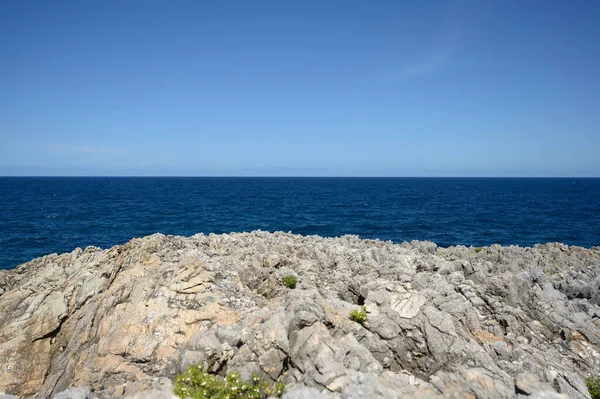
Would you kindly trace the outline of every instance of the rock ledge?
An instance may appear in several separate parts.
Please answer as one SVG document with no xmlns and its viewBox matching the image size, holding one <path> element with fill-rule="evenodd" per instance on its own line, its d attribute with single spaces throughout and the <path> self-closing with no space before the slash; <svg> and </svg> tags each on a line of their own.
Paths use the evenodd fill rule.
<svg viewBox="0 0 600 399">
<path fill-rule="evenodd" d="M 220 235 L 197 235 L 187 238 L 156 234 L 105 250 L 93 247 L 35 259 L 12 270 L 0 270 L 0 393 L 0 397 L 67 398 L 172 398 L 172 379 L 190 364 L 203 364 L 216 374 L 236 370 L 246 379 L 253 371 L 268 379 L 286 382 L 286 398 L 465 398 L 590 398 L 583 379 L 600 371 L 600 247 L 588 249 L 553 243 L 529 248 L 492 246 L 477 250 L 465 247 L 439 248 L 429 241 L 395 244 L 349 236 L 329 238 L 257 231 Z M 369 320 L 363 325 L 351 321 L 348 315 L 366 305 Z M 286 288 L 281 279 L 289 274 L 299 278 L 296 289 Z"/>
</svg>

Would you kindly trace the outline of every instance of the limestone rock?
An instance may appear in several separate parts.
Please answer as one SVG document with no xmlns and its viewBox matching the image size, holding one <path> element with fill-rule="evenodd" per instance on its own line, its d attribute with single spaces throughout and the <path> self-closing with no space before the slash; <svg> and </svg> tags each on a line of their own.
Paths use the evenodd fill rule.
<svg viewBox="0 0 600 399">
<path fill-rule="evenodd" d="M 402 288 L 400 293 L 392 294 L 391 297 L 391 301 L 390 305 L 393 310 L 397 312 L 399 316 L 405 318 L 410 319 L 416 316 L 419 312 L 422 306 L 425 302 L 426 298 L 421 295 L 415 293 L 415 294 L 410 293 Z"/>
<path fill-rule="evenodd" d="M 480 251 L 460 246 L 441 249 L 429 241 L 395 244 L 349 236 L 334 238 L 308 237 L 283 233 L 252 232 L 208 236 L 200 234 L 187 238 L 156 234 L 105 250 L 93 247 L 37 258 L 12 270 L 0 271 L 0 393 L 0 397 L 96 399 L 121 398 L 173 398 L 173 378 L 192 363 L 222 375 L 236 369 L 246 380 L 255 372 L 266 380 L 286 382 L 286 398 L 445 398 L 466 397 L 489 398 L 589 398 L 583 379 L 600 370 L 600 248 L 587 249 L 550 243 L 529 248 L 491 246 Z M 363 305 L 367 308 L 367 322 L 360 324 L 350 320 L 349 313 Z M 288 290 L 280 281 L 286 275 L 298 276 L 297 288 Z"/>
<path fill-rule="evenodd" d="M 87 387 L 81 387 L 79 388 L 71 388 L 63 391 L 53 396 L 53 399 L 90 399 L 92 396 L 91 388 Z"/>
</svg>

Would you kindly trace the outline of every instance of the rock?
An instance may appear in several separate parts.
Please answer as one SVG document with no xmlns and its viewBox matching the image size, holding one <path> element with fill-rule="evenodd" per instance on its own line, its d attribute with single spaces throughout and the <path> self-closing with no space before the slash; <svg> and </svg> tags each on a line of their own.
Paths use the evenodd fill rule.
<svg viewBox="0 0 600 399">
<path fill-rule="evenodd" d="M 274 268 L 280 265 L 281 261 L 281 257 L 279 254 L 275 253 L 269 253 L 264 256 L 263 262 L 263 266 L 266 267 L 270 268 Z"/>
<path fill-rule="evenodd" d="M 145 390 L 134 394 L 125 396 L 126 399 L 181 399 L 173 393 L 173 386 L 167 386 Z"/>
<path fill-rule="evenodd" d="M 426 301 L 425 297 L 415 293 L 411 293 L 400 287 L 400 292 L 395 294 L 391 294 L 391 301 L 390 305 L 393 310 L 397 312 L 399 316 L 405 318 L 410 319 L 416 316 L 419 312 L 422 306 Z"/>
<path fill-rule="evenodd" d="M 278 279 L 281 279 L 287 276 L 291 276 L 298 277 L 298 274 L 292 269 L 288 267 L 279 267 L 281 268 L 277 269 L 275 273 Z"/>
<path fill-rule="evenodd" d="M 307 387 L 296 388 L 297 389 L 286 390 L 283 396 L 283 399 L 322 399 L 326 398 L 316 389 Z"/>
<path fill-rule="evenodd" d="M 53 399 L 90 399 L 92 396 L 91 388 L 87 387 L 81 387 L 79 388 L 71 388 L 63 391 L 53 396 Z"/>
<path fill-rule="evenodd" d="M 556 391 L 543 391 L 539 392 L 535 392 L 528 397 L 531 399 L 569 399 L 569 396 L 555 392 Z"/>
<path fill-rule="evenodd" d="M 265 373 L 274 380 L 278 378 L 283 370 L 284 362 L 287 356 L 284 352 L 279 349 L 271 348 L 258 357 L 258 361 L 260 366 Z"/>
<path fill-rule="evenodd" d="M 307 237 L 285 233 L 250 232 L 221 235 L 197 235 L 187 238 L 156 234 L 105 250 L 93 247 L 37 258 L 12 270 L 0 270 L 0 391 L 5 397 L 60 398 L 173 398 L 173 379 L 193 363 L 222 376 L 235 369 L 246 380 L 255 372 L 264 380 L 286 382 L 286 398 L 440 398 L 463 397 L 498 398 L 588 398 L 584 379 L 600 369 L 600 248 L 587 249 L 550 243 L 529 248 L 491 246 L 478 251 L 464 247 L 439 248 L 429 241 L 396 244 L 347 236 L 337 238 Z M 368 319 L 362 325 L 349 319 L 350 312 L 365 305 Z M 300 282 L 295 289 L 285 288 L 280 278 L 295 275 Z"/>
<path fill-rule="evenodd" d="M 541 392 L 545 388 L 536 377 L 528 373 L 521 373 L 516 376 L 515 382 L 516 392 L 527 395 L 531 395 L 536 392 Z"/>
</svg>

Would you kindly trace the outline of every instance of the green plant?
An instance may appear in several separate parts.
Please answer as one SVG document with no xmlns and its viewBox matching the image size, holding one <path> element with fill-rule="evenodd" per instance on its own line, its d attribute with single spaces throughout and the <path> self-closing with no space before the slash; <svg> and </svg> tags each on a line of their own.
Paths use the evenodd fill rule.
<svg viewBox="0 0 600 399">
<path fill-rule="evenodd" d="M 187 370 L 176 378 L 174 393 L 181 398 L 202 399 L 263 399 L 271 396 L 282 397 L 286 386 L 281 382 L 271 385 L 267 382 L 262 382 L 257 374 L 253 374 L 251 382 L 244 382 L 238 373 L 234 372 L 229 373 L 226 378 L 222 378 L 207 372 L 202 368 L 197 366 L 189 366 Z"/>
<path fill-rule="evenodd" d="M 483 248 L 481 247 L 476 247 L 475 250 L 476 254 L 477 253 L 481 252 Z"/>
<path fill-rule="evenodd" d="M 549 276 L 552 276 L 556 273 L 552 270 L 550 269 L 546 269 L 542 272 L 545 272 L 543 273 Z"/>
<path fill-rule="evenodd" d="M 292 275 L 289 275 L 282 278 L 282 281 L 287 288 L 294 289 L 296 286 L 298 281 L 296 277 Z"/>
<path fill-rule="evenodd" d="M 354 310 L 353 309 L 350 313 L 350 319 L 355 322 L 362 324 L 364 324 L 367 320 L 367 316 L 366 307 L 362 306 L 360 311 Z"/>
<path fill-rule="evenodd" d="M 600 378 L 587 377 L 585 381 L 588 389 L 588 391 L 592 399 L 600 399 Z"/>
</svg>

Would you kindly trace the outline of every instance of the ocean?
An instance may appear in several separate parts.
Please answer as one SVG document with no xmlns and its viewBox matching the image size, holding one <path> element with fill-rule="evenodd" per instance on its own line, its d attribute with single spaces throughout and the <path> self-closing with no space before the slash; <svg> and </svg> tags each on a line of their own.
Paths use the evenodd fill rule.
<svg viewBox="0 0 600 399">
<path fill-rule="evenodd" d="M 600 179 L 566 178 L 232 178 L 217 177 L 185 178 L 161 177 L 1 177 L 0 182 L 0 268 L 11 268 L 44 254 L 65 252 L 91 245 L 105 248 L 156 232 L 188 236 L 197 233 L 224 233 L 256 230 L 283 231 L 307 235 L 336 236 L 347 234 L 392 241 L 431 240 L 440 246 L 463 245 L 483 246 L 493 244 L 531 246 L 537 243 L 557 242 L 588 247 L 600 245 Z"/>
</svg>

